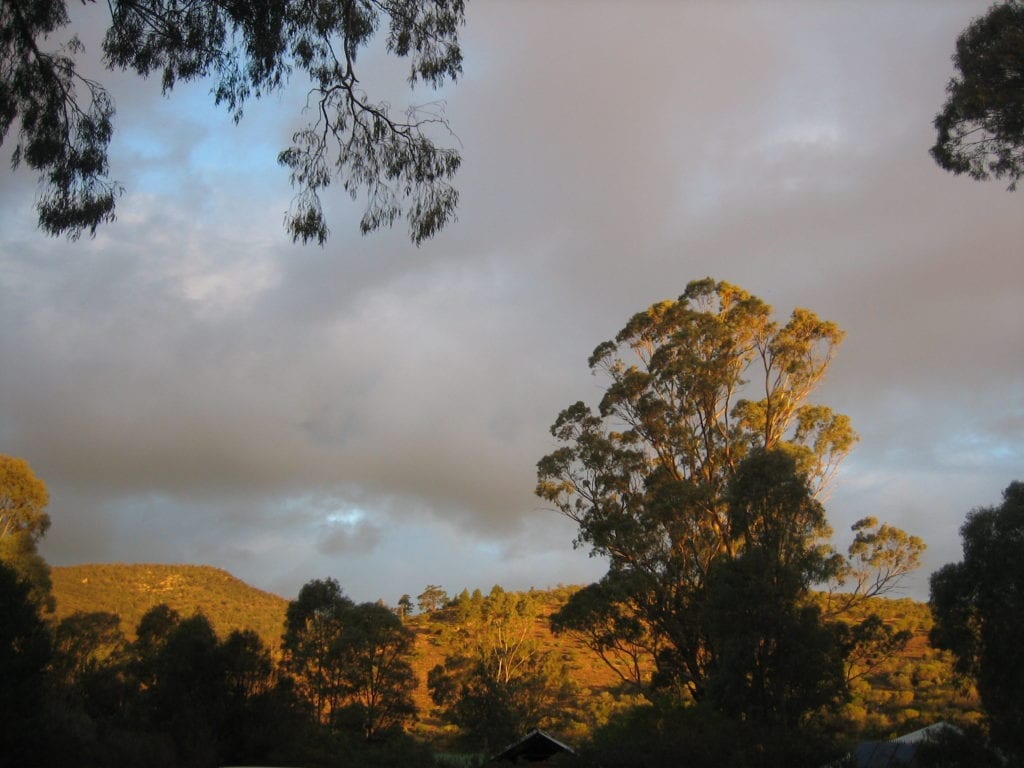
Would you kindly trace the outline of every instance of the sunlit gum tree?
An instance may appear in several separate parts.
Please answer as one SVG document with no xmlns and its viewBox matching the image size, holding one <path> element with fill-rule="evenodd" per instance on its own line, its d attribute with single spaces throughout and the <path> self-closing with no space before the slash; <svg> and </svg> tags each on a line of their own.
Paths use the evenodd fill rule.
<svg viewBox="0 0 1024 768">
<path fill-rule="evenodd" d="M 678 300 L 660 302 L 633 316 L 615 339 L 599 345 L 589 360 L 590 369 L 607 377 L 608 385 L 596 411 L 581 401 L 562 411 L 550 432 L 562 445 L 539 462 L 537 493 L 580 527 L 575 544 L 609 559 L 609 572 L 600 582 L 580 591 L 555 618 L 555 628 L 576 633 L 626 679 L 648 694 L 654 689 L 674 689 L 699 700 L 705 695 L 707 672 L 713 660 L 705 612 L 709 573 L 723 559 L 736 559 L 748 548 L 750 531 L 768 521 L 746 521 L 742 528 L 730 517 L 726 489 L 743 460 L 758 449 L 788 453 L 813 499 L 821 497 L 857 438 L 847 417 L 808 399 L 824 377 L 844 332 L 807 309 L 795 309 L 784 325 L 773 320 L 771 306 L 737 287 L 708 279 L 690 283 Z M 829 548 L 822 572 L 835 586 L 851 578 L 857 598 L 883 593 L 917 564 L 921 541 L 867 518 L 856 525 L 858 536 L 846 559 Z M 831 532 L 824 519 L 805 535 L 824 547 Z M 852 597 L 837 602 L 845 608 Z"/>
</svg>

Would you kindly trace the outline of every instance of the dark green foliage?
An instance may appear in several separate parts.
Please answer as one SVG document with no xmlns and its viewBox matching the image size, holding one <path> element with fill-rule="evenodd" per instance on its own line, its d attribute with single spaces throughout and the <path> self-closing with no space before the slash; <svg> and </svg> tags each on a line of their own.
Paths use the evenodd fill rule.
<svg viewBox="0 0 1024 768">
<path fill-rule="evenodd" d="M 51 641 L 45 625 L 39 617 L 36 603 L 31 599 L 29 586 L 10 568 L 0 561 L 0 714 L 0 755 L 5 763 L 11 765 L 33 765 L 39 758 L 40 751 L 46 744 L 46 725 L 41 716 L 45 711 L 45 668 L 51 657 Z"/>
<path fill-rule="evenodd" d="M 396 605 L 396 613 L 403 620 L 413 614 L 415 610 L 415 607 L 412 601 L 411 596 L 407 594 L 403 594 Z"/>
<path fill-rule="evenodd" d="M 613 716 L 608 723 L 596 731 L 591 741 L 582 750 L 585 763 L 610 768 L 676 768 L 681 765 L 698 768 L 818 768 L 838 756 L 827 735 L 810 725 L 798 730 L 769 727 L 762 723 L 742 722 L 726 716 L 708 706 L 642 705 Z"/>
<path fill-rule="evenodd" d="M 409 60 L 409 85 L 423 82 L 435 88 L 460 75 L 462 59 L 457 35 L 464 18 L 464 0 L 347 0 L 337 3 L 309 3 L 302 0 L 260 0 L 253 2 L 178 3 L 171 0 L 114 0 L 110 3 L 111 22 L 102 44 L 107 68 L 130 70 L 145 78 L 158 72 L 165 94 L 178 82 L 210 78 L 215 103 L 227 106 L 236 121 L 241 119 L 246 101 L 283 88 L 296 70 L 309 80 L 309 111 L 314 120 L 293 135 L 293 145 L 279 154 L 279 161 L 289 168 L 297 193 L 285 224 L 294 240 L 325 242 L 328 232 L 318 195 L 337 177 L 353 198 L 364 194 L 367 204 L 359 227 L 364 234 L 405 216 L 413 242 L 418 244 L 436 234 L 453 217 L 459 196 L 450 183 L 462 161 L 457 151 L 437 146 L 434 134 L 449 131 L 441 108 L 411 108 L 396 118 L 387 103 L 373 101 L 361 87 L 356 67 L 358 55 L 380 31 L 390 54 Z M 77 236 L 113 219 L 120 186 L 109 178 L 108 149 L 113 130 L 114 103 L 101 85 L 78 74 L 75 58 L 83 49 L 76 37 L 59 52 L 44 50 L 48 39 L 68 24 L 66 0 L 11 0 L 0 6 L 0 142 L 17 120 L 20 134 L 12 159 L 40 172 L 44 190 L 37 202 L 40 226 L 49 233 Z"/>
<path fill-rule="evenodd" d="M 148 684 L 140 693 L 142 710 L 151 727 L 166 733 L 174 744 L 178 764 L 190 766 L 217 765 L 221 760 L 219 737 L 224 729 L 223 714 L 227 708 L 226 661 L 219 651 L 219 643 L 208 621 L 200 615 L 179 621 L 164 638 L 148 647 L 138 661 L 140 675 Z"/>
<path fill-rule="evenodd" d="M 740 464 L 726 492 L 733 535 L 744 542 L 739 556 L 717 558 L 711 569 L 704 598 L 704 628 L 711 660 L 707 672 L 707 702 L 728 717 L 765 729 L 798 728 L 809 713 L 838 703 L 846 694 L 844 631 L 840 625 L 825 623 L 810 591 L 813 584 L 826 578 L 834 560 L 820 542 L 828 530 L 822 505 L 815 500 L 792 455 L 781 449 L 755 451 Z"/>
<path fill-rule="evenodd" d="M 762 553 L 754 549 L 733 560 L 722 561 L 710 578 L 706 611 L 708 643 L 714 654 L 707 681 L 707 701 L 728 716 L 748 722 L 759 722 L 766 726 L 796 728 L 810 712 L 839 703 L 846 693 L 844 666 L 845 647 L 840 627 L 823 622 L 819 608 L 808 602 L 807 588 L 790 569 L 780 569 Z"/>
<path fill-rule="evenodd" d="M 1008 0 L 992 5 L 987 14 L 971 23 L 958 39 L 953 60 L 958 73 L 947 85 L 947 100 L 934 122 L 938 137 L 930 152 L 936 162 L 944 169 L 959 175 L 965 173 L 978 180 L 993 178 L 1009 180 L 1009 189 L 1014 189 L 1024 170 L 1024 4 L 1016 0 Z"/>
<path fill-rule="evenodd" d="M 159 606 L 146 613 L 137 630 L 138 638 L 129 650 L 129 660 L 124 669 L 127 702 L 123 721 L 132 731 L 150 742 L 162 743 L 162 753 L 173 765 L 194 766 L 264 762 L 274 756 L 295 760 L 302 745 L 297 741 L 303 734 L 302 712 L 286 681 L 277 680 L 268 651 L 254 632 L 233 632 L 224 640 L 219 640 L 205 616 L 199 614 L 183 619 L 165 606 Z"/>
<path fill-rule="evenodd" d="M 915 755 L 915 764 L 925 768 L 1006 768 L 1006 761 L 998 752 L 991 747 L 987 734 L 978 725 L 963 729 L 945 728 L 921 743 Z"/>
<path fill-rule="evenodd" d="M 1024 760 L 1024 650 L 1021 643 L 1024 629 L 1024 483 L 1014 481 L 1005 489 L 1001 506 L 976 509 L 970 513 L 961 529 L 964 556 L 961 562 L 944 566 L 931 577 L 931 607 L 936 621 L 930 638 L 937 647 L 951 650 L 955 656 L 957 670 L 975 680 L 989 720 L 993 742 L 1019 760 Z"/>
<path fill-rule="evenodd" d="M 579 525 L 578 543 L 609 559 L 609 571 L 600 582 L 576 593 L 553 618 L 553 627 L 581 639 L 654 707 L 635 711 L 642 736 L 634 755 L 622 752 L 623 764 L 678 764 L 680 751 L 699 739 L 697 765 L 820 765 L 836 733 L 820 726 L 834 716 L 848 695 L 848 659 L 858 652 L 865 658 L 896 648 L 907 636 L 880 629 L 870 617 L 861 624 L 845 614 L 894 586 L 916 564 L 925 545 L 917 538 L 868 518 L 857 523 L 855 540 L 844 557 L 829 544 L 831 530 L 817 497 L 856 438 L 845 416 L 807 401 L 825 373 L 843 332 L 805 309 L 795 309 L 785 326 L 771 320 L 771 307 L 733 285 L 706 280 L 691 283 L 677 301 L 664 301 L 633 317 L 614 340 L 597 346 L 589 364 L 611 379 L 596 413 L 580 402 L 562 412 L 550 431 L 563 445 L 538 463 L 538 493 Z M 823 598 L 811 590 L 822 583 L 833 587 Z M 833 589 L 845 582 L 853 587 L 840 595 Z"/>
<path fill-rule="evenodd" d="M 630 575 L 613 571 L 599 581 L 574 592 L 551 618 L 551 629 L 557 634 L 570 633 L 581 638 L 630 689 L 637 693 L 643 692 L 651 673 L 652 660 L 658 657 L 659 649 L 658 641 L 647 629 L 647 625 L 632 606 L 631 595 L 638 594 L 630 588 Z"/>
<path fill-rule="evenodd" d="M 51 667 L 53 681 L 69 699 L 79 700 L 84 708 L 92 713 L 117 709 L 119 693 L 112 689 L 126 659 L 127 641 L 120 627 L 120 618 L 113 614 L 98 612 L 94 613 L 76 613 L 60 621 L 53 630 L 54 658 Z"/>
<path fill-rule="evenodd" d="M 49 233 L 78 237 L 85 229 L 94 234 L 99 223 L 112 221 L 119 184 L 109 179 L 107 151 L 112 134 L 113 103 L 101 85 L 78 74 L 74 57 L 83 50 L 76 36 L 63 48 L 54 52 L 43 49 L 49 36 L 69 23 L 65 0 L 11 0 L 0 5 L 0 143 L 17 119 L 20 135 L 11 158 L 14 168 L 23 163 L 39 173 L 44 190 L 37 201 L 40 228 Z"/>
<path fill-rule="evenodd" d="M 871 673 L 887 661 L 896 657 L 906 646 L 912 636 L 910 629 L 896 629 L 887 623 L 876 613 L 871 613 L 863 619 L 849 625 L 845 630 L 846 662 L 847 669 L 846 676 L 847 682 Z"/>
<path fill-rule="evenodd" d="M 52 582 L 50 566 L 38 552 L 36 540 L 26 531 L 20 531 L 0 537 L 0 562 L 13 569 L 29 586 L 31 599 L 46 612 L 52 612 L 55 607 L 55 600 L 52 593 Z"/>
</svg>

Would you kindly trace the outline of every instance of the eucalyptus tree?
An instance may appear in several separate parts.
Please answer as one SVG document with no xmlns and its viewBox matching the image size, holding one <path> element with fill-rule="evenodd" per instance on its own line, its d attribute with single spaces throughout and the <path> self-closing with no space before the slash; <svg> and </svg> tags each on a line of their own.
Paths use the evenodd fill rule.
<svg viewBox="0 0 1024 768">
<path fill-rule="evenodd" d="M 345 594 L 335 579 L 311 580 L 301 588 L 296 599 L 290 602 L 286 609 L 285 630 L 282 639 L 283 662 L 286 669 L 296 677 L 300 691 L 310 704 L 317 720 L 327 723 L 331 714 L 340 704 L 343 694 L 342 670 L 336 662 L 336 646 L 347 619 L 348 613 L 355 605 Z"/>
<path fill-rule="evenodd" d="M 414 635 L 391 609 L 381 604 L 365 603 L 357 605 L 344 595 L 336 579 L 312 580 L 302 587 L 297 598 L 288 604 L 282 646 L 285 669 L 295 675 L 301 693 L 309 702 L 318 721 L 328 726 L 357 731 L 365 741 L 376 741 L 405 727 L 417 714 L 412 695 L 418 682 L 409 662 L 414 646 Z"/>
<path fill-rule="evenodd" d="M 335 179 L 354 198 L 362 194 L 367 202 L 359 227 L 364 234 L 404 217 L 416 245 L 436 234 L 454 215 L 459 195 L 450 183 L 462 162 L 457 150 L 436 143 L 452 136 L 441 105 L 410 107 L 401 115 L 365 92 L 358 56 L 381 33 L 388 52 L 409 62 L 408 83 L 438 87 L 461 74 L 462 58 L 457 35 L 464 20 L 464 0 L 347 0 L 331 3 L 290 0 L 179 2 L 175 0 L 110 0 L 110 22 L 102 42 L 103 63 L 108 69 L 130 71 L 144 78 L 157 73 L 165 95 L 181 82 L 209 79 L 214 103 L 225 106 L 237 123 L 248 101 L 283 89 L 294 75 L 307 90 L 308 124 L 294 133 L 291 145 L 278 155 L 297 191 L 284 223 L 293 240 L 325 242 L 328 231 L 319 196 Z M 73 34 L 56 46 L 70 22 L 66 0 L 6 0 L 0 7 L 0 143 L 16 125 L 17 137 L 11 162 L 38 171 L 42 189 L 36 203 L 40 228 L 49 233 L 77 236 L 113 219 L 121 185 L 112 178 L 108 152 L 114 129 L 115 104 L 102 84 L 82 73 L 83 43 Z"/>
<path fill-rule="evenodd" d="M 1024 652 L 1020 646 L 1024 633 L 1024 560 L 1021 555 L 1024 538 L 1024 483 L 1017 481 L 1005 488 L 1001 505 L 976 509 L 969 513 L 961 529 L 964 556 L 960 562 L 947 564 L 930 577 L 930 602 L 935 624 L 931 632 L 931 641 L 937 647 L 953 651 L 958 672 L 975 680 L 990 724 L 994 743 L 1018 761 L 1024 760 L 1024 704 L 1020 695 L 1024 680 Z"/>
<path fill-rule="evenodd" d="M 400 731 L 415 718 L 417 711 L 412 695 L 419 683 L 409 661 L 414 649 L 415 635 L 392 610 L 381 604 L 363 603 L 352 608 L 335 649 L 341 673 L 344 702 L 335 718 L 338 722 L 351 724 L 366 741 L 377 741 L 392 733 Z"/>
<path fill-rule="evenodd" d="M 561 446 L 539 461 L 537 493 L 579 526 L 575 543 L 609 560 L 609 571 L 600 582 L 578 593 L 554 619 L 555 628 L 576 633 L 641 691 L 670 690 L 702 700 L 714 657 L 706 612 L 710 577 L 724 560 L 737 560 L 757 541 L 767 541 L 778 521 L 731 518 L 727 490 L 743 461 L 758 451 L 780 451 L 788 455 L 811 500 L 821 499 L 857 438 L 847 417 L 809 399 L 824 377 L 844 334 L 837 326 L 806 309 L 795 309 L 784 325 L 772 319 L 772 307 L 738 287 L 709 279 L 691 282 L 678 300 L 660 302 L 633 316 L 614 339 L 600 344 L 589 359 L 590 368 L 608 382 L 596 411 L 581 401 L 562 411 L 550 431 Z M 871 519 L 861 520 L 847 558 L 827 549 L 828 528 L 823 516 L 810 535 L 821 558 L 817 575 L 837 585 L 853 583 L 853 597 L 838 596 L 837 611 L 855 599 L 886 592 L 917 564 L 923 542 Z"/>
<path fill-rule="evenodd" d="M 33 541 L 37 541 L 45 534 L 50 524 L 50 519 L 45 510 L 49 502 L 49 495 L 45 484 L 34 473 L 27 461 L 20 458 L 0 454 L 0 538 L 12 536 L 22 533 L 27 534 Z"/>
<path fill-rule="evenodd" d="M 50 518 L 46 511 L 49 500 L 49 494 L 45 484 L 34 472 L 26 460 L 20 458 L 0 454 L 0 560 L 12 568 L 29 584 L 33 601 L 49 611 L 54 610 L 55 602 L 51 592 L 52 585 L 49 566 L 38 552 L 38 543 L 50 526 Z"/>
<path fill-rule="evenodd" d="M 442 663 L 434 667 L 427 676 L 432 699 L 442 710 L 447 719 L 460 727 L 469 742 L 488 751 L 508 743 L 532 727 L 550 728 L 564 722 L 572 695 L 572 684 L 563 663 L 537 642 L 536 631 L 541 607 L 531 593 L 512 593 L 495 586 L 486 598 L 476 592 L 477 600 L 465 592 L 444 612 L 450 624 L 444 634 L 445 644 L 450 650 Z"/>
<path fill-rule="evenodd" d="M 1024 172 L 1024 4 L 1017 0 L 1006 0 L 992 5 L 986 14 L 972 22 L 957 39 L 953 61 L 957 72 L 947 85 L 947 99 L 934 121 L 937 139 L 930 153 L 940 167 L 955 174 L 966 174 L 977 180 L 1006 178 L 1012 191 Z"/>
</svg>

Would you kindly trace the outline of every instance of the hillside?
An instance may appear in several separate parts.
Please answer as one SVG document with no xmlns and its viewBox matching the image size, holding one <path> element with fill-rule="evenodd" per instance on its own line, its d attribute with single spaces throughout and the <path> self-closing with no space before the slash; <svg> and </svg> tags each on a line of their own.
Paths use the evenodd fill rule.
<svg viewBox="0 0 1024 768">
<path fill-rule="evenodd" d="M 104 611 L 120 615 L 122 631 L 131 639 L 141 617 L 152 607 L 165 603 L 186 617 L 200 611 L 206 615 L 219 635 L 224 636 L 234 629 L 253 629 L 275 652 L 280 642 L 287 601 L 279 596 L 256 589 L 226 572 L 209 566 L 142 564 L 94 564 L 52 568 L 53 592 L 57 601 L 56 617 L 62 618 L 77 611 Z"/>
<path fill-rule="evenodd" d="M 107 564 L 52 568 L 52 578 L 58 619 L 77 611 L 107 611 L 121 615 L 123 632 L 131 638 L 138 621 L 149 608 L 164 602 L 186 616 L 201 610 L 222 637 L 233 629 L 253 629 L 277 655 L 287 602 L 284 598 L 255 589 L 222 570 L 206 566 Z M 978 719 L 976 695 L 954 679 L 949 655 L 932 649 L 926 639 L 932 620 L 927 605 L 908 599 L 891 600 L 875 599 L 867 608 L 897 630 L 909 630 L 913 637 L 902 653 L 854 679 L 851 686 L 852 696 L 834 725 L 839 730 L 876 738 L 907 732 L 940 720 L 964 722 Z M 572 637 L 552 635 L 547 620 L 571 595 L 576 587 L 561 587 L 532 593 L 543 607 L 533 632 L 542 648 L 556 655 L 568 666 L 579 691 L 583 720 L 576 738 L 614 709 L 630 702 L 619 695 L 616 675 L 593 652 Z M 445 730 L 445 724 L 436 716 L 426 688 L 427 672 L 446 657 L 445 628 L 451 621 L 450 610 L 410 616 L 406 624 L 416 633 L 416 648 L 411 661 L 420 683 L 415 699 L 421 714 L 417 732 L 431 739 Z"/>
</svg>

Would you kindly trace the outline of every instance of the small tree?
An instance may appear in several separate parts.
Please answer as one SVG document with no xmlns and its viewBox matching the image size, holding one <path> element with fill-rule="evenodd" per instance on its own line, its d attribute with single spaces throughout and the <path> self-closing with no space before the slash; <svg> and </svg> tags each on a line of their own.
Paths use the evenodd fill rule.
<svg viewBox="0 0 1024 768">
<path fill-rule="evenodd" d="M 399 618 L 403 620 L 414 613 L 415 607 L 412 601 L 411 596 L 407 594 L 403 594 L 398 601 L 396 608 L 396 612 Z"/>
<path fill-rule="evenodd" d="M 448 596 L 445 590 L 441 587 L 437 585 L 428 585 L 422 593 L 417 598 L 420 611 L 424 613 L 431 613 L 443 607 L 448 601 Z"/>
</svg>

